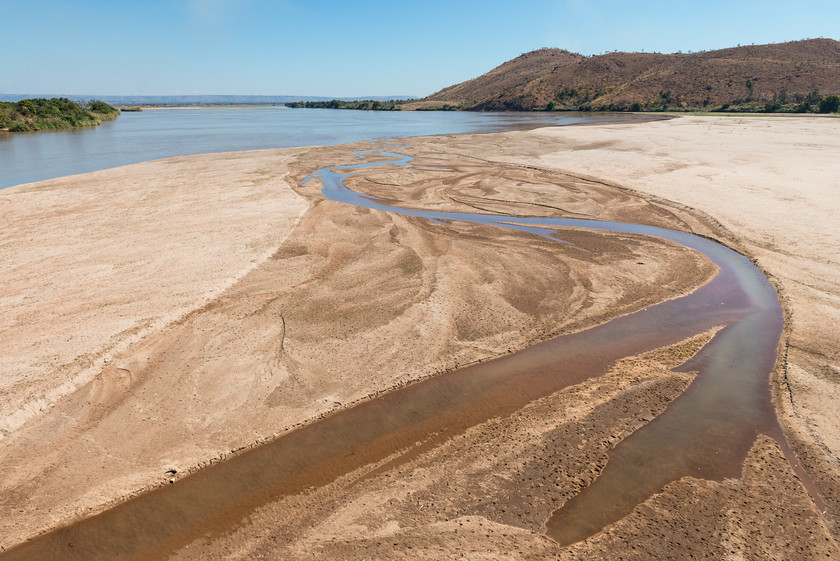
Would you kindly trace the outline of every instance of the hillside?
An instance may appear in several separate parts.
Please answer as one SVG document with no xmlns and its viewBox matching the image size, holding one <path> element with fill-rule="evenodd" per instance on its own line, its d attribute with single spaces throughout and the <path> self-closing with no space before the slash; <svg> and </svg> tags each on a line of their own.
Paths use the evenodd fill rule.
<svg viewBox="0 0 840 561">
<path fill-rule="evenodd" d="M 11 132 L 24 132 L 65 129 L 99 125 L 103 121 L 115 120 L 120 111 L 101 101 L 91 101 L 83 106 L 66 98 L 54 98 L 50 99 L 36 98 L 22 100 L 15 102 L 0 102 L 0 131 Z"/>
<path fill-rule="evenodd" d="M 446 88 L 426 98 L 432 100 L 455 101 L 461 104 L 473 104 L 496 95 L 501 92 L 513 89 L 521 85 L 529 83 L 558 69 L 579 62 L 585 58 L 581 55 L 558 49 L 540 49 L 522 55 L 504 64 L 477 78 Z"/>
<path fill-rule="evenodd" d="M 786 43 L 741 47 L 687 54 L 631 53 L 618 52 L 588 57 L 557 49 L 542 49 L 511 60 L 475 79 L 446 88 L 427 97 L 423 102 L 450 104 L 473 110 L 534 110 L 545 109 L 586 110 L 724 110 L 815 111 L 834 107 L 825 97 L 840 94 L 840 42 L 830 39 L 813 39 Z"/>
</svg>

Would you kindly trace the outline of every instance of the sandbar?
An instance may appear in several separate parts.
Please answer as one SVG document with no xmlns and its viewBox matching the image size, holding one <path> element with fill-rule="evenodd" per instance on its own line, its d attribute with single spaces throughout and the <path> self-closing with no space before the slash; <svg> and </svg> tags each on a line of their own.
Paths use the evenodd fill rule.
<svg viewBox="0 0 840 561">
<path fill-rule="evenodd" d="M 6 189 L 0 193 L 4 219 L 2 313 L 0 493 L 3 497 L 2 547 L 101 509 L 362 400 L 462 365 L 499 356 L 555 335 L 575 331 L 691 291 L 714 275 L 714 267 L 698 254 L 662 240 L 569 230 L 574 249 L 528 234 L 479 225 L 437 224 L 323 200 L 316 182 L 299 185 L 310 172 L 329 163 L 350 163 L 356 145 L 181 157 Z M 256 512 L 249 523 L 222 540 L 178 551 L 179 558 L 319 557 L 344 558 L 447 558 L 459 551 L 520 558 L 683 554 L 690 550 L 723 557 L 785 552 L 814 558 L 839 551 L 829 526 L 837 507 L 838 418 L 831 404 L 838 385 L 838 306 L 836 179 L 839 119 L 826 118 L 684 117 L 667 121 L 419 138 L 406 141 L 418 162 L 444 167 L 418 171 L 385 171 L 356 179 L 354 189 L 419 208 L 604 218 L 645 223 L 710 236 L 754 257 L 780 289 L 790 320 L 774 382 L 778 407 L 791 439 L 822 487 L 831 512 L 821 517 L 770 439 L 757 440 L 739 481 L 678 481 L 606 531 L 570 548 L 558 549 L 541 531 L 549 512 L 596 476 L 609 447 L 660 412 L 687 387 L 691 375 L 670 372 L 703 338 L 619 363 L 610 374 L 543 399 L 509 418 L 492 420 L 395 469 L 384 469 L 350 490 L 342 480 L 302 497 L 285 498 Z M 785 533 L 771 530 L 795 511 L 798 517 Z M 747 522 L 759 529 L 754 533 L 735 531 Z"/>
</svg>

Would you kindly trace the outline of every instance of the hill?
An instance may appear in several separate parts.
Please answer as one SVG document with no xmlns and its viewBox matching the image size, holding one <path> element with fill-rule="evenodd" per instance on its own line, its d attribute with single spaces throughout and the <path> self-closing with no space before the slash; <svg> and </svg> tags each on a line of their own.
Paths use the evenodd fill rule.
<svg viewBox="0 0 840 561">
<path fill-rule="evenodd" d="M 35 98 L 22 100 L 15 102 L 0 102 L 0 131 L 11 132 L 23 132 L 65 129 L 99 125 L 103 121 L 115 120 L 120 111 L 101 101 L 90 101 L 82 106 L 66 98 L 55 98 L 49 99 Z"/>
<path fill-rule="evenodd" d="M 527 84 L 560 68 L 578 63 L 586 58 L 582 55 L 559 49 L 540 49 L 522 55 L 504 64 L 477 78 L 448 87 L 427 98 L 436 101 L 453 101 L 463 104 L 476 103 L 481 100 L 493 97 L 501 92 L 513 90 L 522 85 Z"/>
<path fill-rule="evenodd" d="M 637 111 L 678 110 L 809 111 L 832 108 L 833 101 L 826 102 L 827 96 L 840 95 L 840 42 L 830 39 L 813 39 L 786 43 L 740 47 L 686 54 L 634 53 L 618 52 L 588 57 L 558 49 L 541 49 L 513 59 L 477 78 L 441 90 L 423 99 L 424 104 L 448 104 L 474 110 L 633 110 Z"/>
</svg>

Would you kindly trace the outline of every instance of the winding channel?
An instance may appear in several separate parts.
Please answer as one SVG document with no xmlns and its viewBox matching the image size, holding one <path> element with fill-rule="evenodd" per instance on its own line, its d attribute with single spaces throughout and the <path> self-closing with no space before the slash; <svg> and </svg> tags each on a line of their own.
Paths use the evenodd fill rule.
<svg viewBox="0 0 840 561">
<path fill-rule="evenodd" d="M 566 218 L 528 218 L 499 215 L 403 209 L 348 189 L 343 180 L 379 166 L 413 166 L 411 157 L 383 148 L 355 152 L 360 161 L 372 155 L 378 160 L 321 168 L 304 180 L 321 179 L 325 196 L 331 200 L 438 222 L 462 221 L 527 231 L 561 242 L 557 228 L 580 228 L 661 237 L 701 252 L 720 267 L 716 277 L 689 295 L 655 305 L 586 330 L 545 341 L 520 352 L 451 372 L 386 394 L 289 433 L 284 436 L 91 517 L 43 535 L 0 555 L 1 559 L 158 559 L 202 536 L 224 535 L 256 508 L 288 495 L 301 493 L 410 448 L 420 440 L 424 450 L 489 419 L 513 413 L 534 400 L 608 371 L 617 360 L 675 343 L 718 326 L 724 326 L 681 370 L 699 372 L 687 390 L 660 415 L 610 450 L 608 463 L 594 483 L 560 508 L 547 523 L 547 534 L 563 545 L 580 541 L 619 519 L 669 483 L 686 476 L 718 480 L 740 476 L 742 464 L 758 433 L 772 436 L 793 460 L 771 403 L 770 379 L 783 326 L 783 313 L 775 290 L 749 259 L 717 243 L 695 235 L 648 226 Z M 808 484 L 807 474 L 795 466 L 799 478 Z"/>
</svg>

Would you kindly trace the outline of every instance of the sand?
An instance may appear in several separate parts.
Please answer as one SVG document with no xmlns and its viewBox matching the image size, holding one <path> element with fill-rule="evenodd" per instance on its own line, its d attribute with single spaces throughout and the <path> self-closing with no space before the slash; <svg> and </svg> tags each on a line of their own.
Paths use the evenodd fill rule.
<svg viewBox="0 0 840 561">
<path fill-rule="evenodd" d="M 798 444 L 801 457 L 811 459 L 817 472 L 834 467 L 822 482 L 835 516 L 840 515 L 840 491 L 834 483 L 840 479 L 840 410 L 835 406 L 840 398 L 840 238 L 837 227 L 840 222 L 840 136 L 840 119 L 833 117 L 682 117 L 674 120 L 622 126 L 607 125 L 507 133 L 492 147 L 481 147 L 481 156 L 495 161 L 516 162 L 593 177 L 643 193 L 678 202 L 715 219 L 724 227 L 726 242 L 754 258 L 780 290 L 789 318 L 785 349 L 787 359 L 779 373 L 777 402 L 792 440 Z"/>
<path fill-rule="evenodd" d="M 0 197 L 4 227 L 1 233 L 3 285 L 0 289 L 0 330 L 3 334 L 0 362 L 0 429 L 4 436 L 76 388 L 96 378 L 115 355 L 135 342 L 218 296 L 225 288 L 274 252 L 308 206 L 288 188 L 282 174 L 277 173 L 296 151 L 285 151 L 174 158 L 3 190 Z"/>
<path fill-rule="evenodd" d="M 324 163 L 349 163 L 348 151 L 363 145 L 177 158 L 0 191 L 0 207 L 17 225 L 3 234 L 3 255 L 14 255 L 3 294 L 2 426 L 0 547 L 107 506 L 128 495 L 200 468 L 211 460 L 268 439 L 350 404 L 463 364 L 504 354 L 556 334 L 573 331 L 690 291 L 714 274 L 714 267 L 695 253 L 655 239 L 568 231 L 574 250 L 525 233 L 462 224 L 448 227 L 322 200 L 316 184 L 296 184 Z M 506 419 L 493 420 L 444 445 L 436 449 L 348 491 L 343 482 L 263 508 L 247 525 L 219 542 L 192 544 L 177 557 L 239 557 L 449 558 L 460 548 L 469 558 L 591 555 L 670 552 L 737 558 L 773 555 L 806 558 L 837 554 L 835 540 L 771 440 L 757 440 L 741 481 L 679 481 L 607 531 L 562 552 L 540 532 L 547 515 L 599 472 L 606 450 L 677 397 L 691 377 L 667 371 L 674 356 L 686 356 L 682 348 L 631 360 L 606 377 L 557 393 Z M 358 190 L 420 208 L 599 217 L 652 224 L 717 237 L 751 254 L 778 280 L 791 316 L 789 367 L 778 372 L 779 405 L 789 430 L 819 481 L 830 481 L 836 468 L 837 424 L 828 398 L 837 385 L 833 322 L 837 283 L 831 190 L 836 180 L 836 119 L 714 118 L 415 139 L 411 150 L 420 162 L 447 165 L 454 169 L 379 173 L 353 180 Z M 774 531 L 779 519 L 798 519 L 785 534 Z M 808 183 L 795 182 L 798 166 L 807 170 Z M 555 445 L 576 440 L 574 455 Z M 686 502 L 708 504 L 708 509 L 685 510 Z M 759 529 L 753 533 L 734 531 L 747 522 Z M 470 489 L 495 504 L 478 504 Z M 551 482 L 533 487 L 534 473 Z M 771 484 L 754 473 L 772 474 Z M 769 502 L 766 488 L 779 490 Z"/>
</svg>

